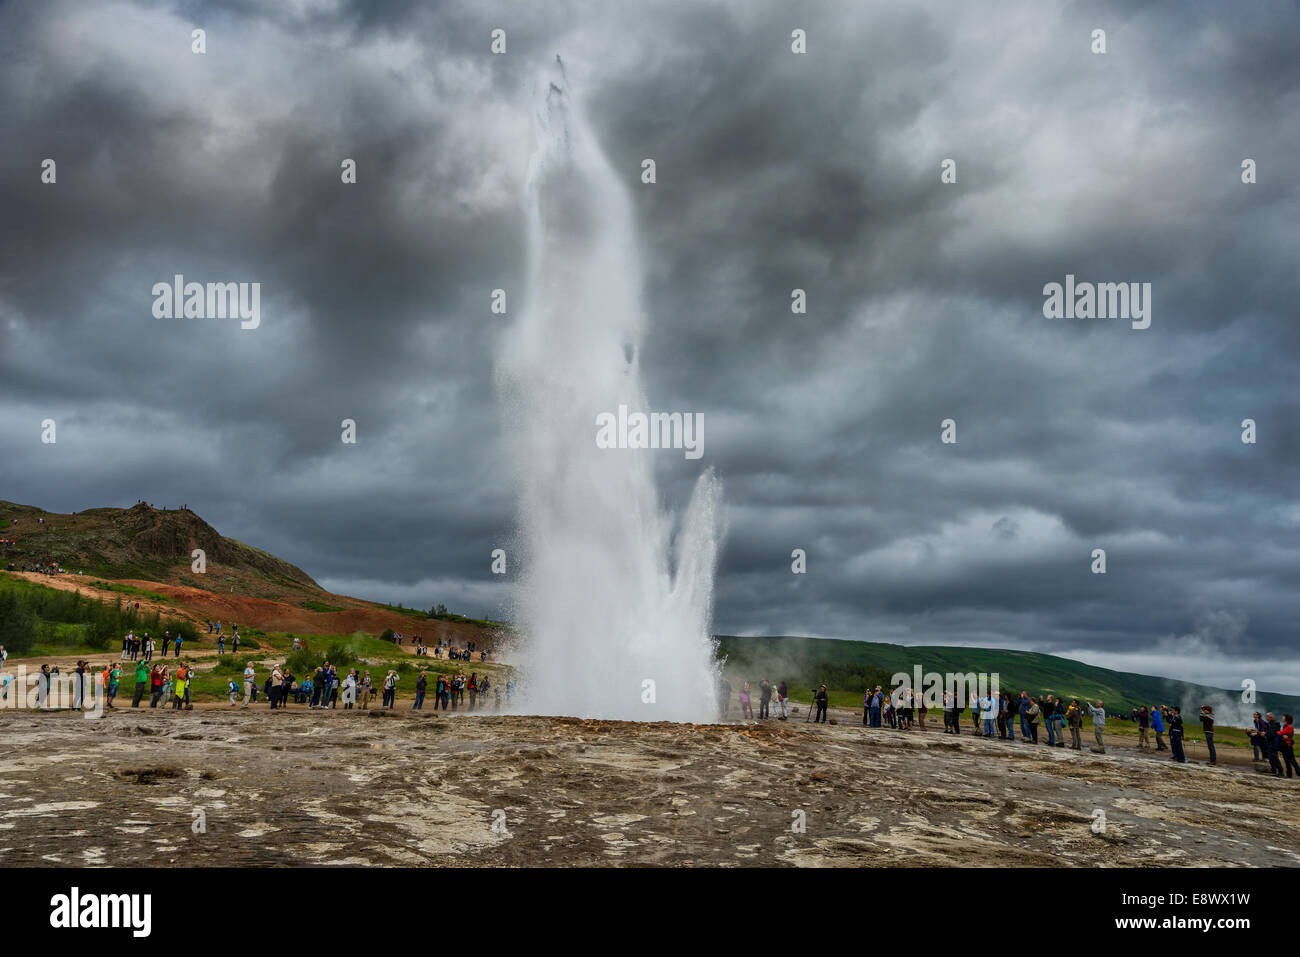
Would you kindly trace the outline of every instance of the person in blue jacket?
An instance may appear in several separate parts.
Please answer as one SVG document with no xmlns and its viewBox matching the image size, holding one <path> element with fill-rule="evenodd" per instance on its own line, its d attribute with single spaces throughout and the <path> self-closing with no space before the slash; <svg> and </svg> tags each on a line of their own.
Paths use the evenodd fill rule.
<svg viewBox="0 0 1300 957">
<path fill-rule="evenodd" d="M 1150 710 L 1150 716 L 1151 728 L 1155 735 L 1157 747 L 1156 750 L 1159 751 L 1167 750 L 1162 738 L 1165 728 L 1160 708 L 1154 704 Z"/>
</svg>

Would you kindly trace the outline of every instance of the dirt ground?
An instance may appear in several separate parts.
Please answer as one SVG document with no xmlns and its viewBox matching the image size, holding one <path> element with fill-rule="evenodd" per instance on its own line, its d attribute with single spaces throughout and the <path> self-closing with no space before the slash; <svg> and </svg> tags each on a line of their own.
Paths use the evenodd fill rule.
<svg viewBox="0 0 1300 957">
<path fill-rule="evenodd" d="M 1295 866 L 1300 863 L 1300 831 L 1294 827 L 1295 783 L 1236 768 L 1179 765 L 1128 752 L 1097 755 L 952 736 L 863 729 L 846 711 L 833 726 L 798 721 L 698 726 L 465 713 L 235 710 L 216 706 L 185 712 L 126 710 L 92 721 L 72 713 L 0 711 L 0 865 L 427 865 L 490 866 L 641 865 L 959 865 L 1208 865 Z"/>
</svg>

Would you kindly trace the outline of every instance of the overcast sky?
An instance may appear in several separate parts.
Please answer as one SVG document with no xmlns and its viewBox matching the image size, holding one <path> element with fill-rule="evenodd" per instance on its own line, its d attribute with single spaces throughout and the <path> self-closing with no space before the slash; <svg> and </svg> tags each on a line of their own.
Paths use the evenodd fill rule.
<svg viewBox="0 0 1300 957">
<path fill-rule="evenodd" d="M 1300 27 L 1295 4 L 1099 2 L 669 3 L 72 3 L 0 2 L 0 498 L 60 511 L 136 502 L 189 506 L 224 533 L 287 558 L 337 592 L 479 615 L 500 613 L 510 586 L 489 572 L 490 552 L 513 535 L 514 499 L 493 383 L 494 354 L 511 321 L 488 311 L 491 290 L 507 289 L 512 312 L 526 298 L 523 194 L 534 78 L 559 52 L 615 168 L 626 170 L 641 234 L 648 329 L 640 359 L 652 408 L 704 413 L 705 457 L 654 452 L 664 505 L 680 510 L 699 470 L 712 464 L 722 480 L 728 534 L 718 573 L 715 631 L 1023 648 L 1218 684 L 1299 692 L 1300 549 L 1296 163 L 1300 153 Z M 191 280 L 261 282 L 261 325 L 154 318 L 152 286 L 180 272 Z M 1043 286 L 1073 273 L 1081 280 L 1152 283 L 1151 328 L 1113 320 L 1044 318 Z M 791 549 L 807 550 L 807 575 L 791 574 Z M 808 314 L 790 312 L 793 288 L 807 289 Z M 357 160 L 357 184 L 340 183 L 342 159 Z M 342 419 L 357 421 L 358 444 L 340 442 Z M 957 421 L 957 444 L 940 443 L 942 419 Z M 1093 548 L 1106 549 L 1107 574 L 1091 574 Z M 657 161 L 657 184 L 639 182 L 645 157 Z M 57 183 L 41 183 L 42 159 L 56 159 Z M 57 443 L 39 441 L 44 418 L 57 421 Z M 206 54 L 191 53 L 192 29 L 206 30 Z M 1242 419 L 1257 421 L 1258 442 L 1242 443 Z M 807 54 L 791 52 L 793 29 L 807 31 Z M 940 164 L 955 159 L 957 183 L 940 183 Z M 488 49 L 495 28 L 506 30 L 506 54 Z M 1257 184 L 1242 184 L 1244 158 L 1257 162 Z M 1106 53 L 1091 53 L 1093 30 L 1106 30 Z"/>
</svg>

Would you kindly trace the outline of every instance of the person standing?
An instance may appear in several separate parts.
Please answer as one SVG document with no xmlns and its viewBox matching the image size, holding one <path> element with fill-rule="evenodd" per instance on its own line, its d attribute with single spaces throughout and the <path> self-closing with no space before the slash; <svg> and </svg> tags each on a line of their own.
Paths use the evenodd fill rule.
<svg viewBox="0 0 1300 957">
<path fill-rule="evenodd" d="M 1138 723 L 1139 731 L 1139 749 L 1146 749 L 1150 746 L 1148 730 L 1150 723 L 1150 716 L 1147 708 L 1144 704 L 1136 713 L 1136 719 Z"/>
<path fill-rule="evenodd" d="M 422 710 L 424 700 L 427 688 L 427 673 L 422 670 L 417 678 L 415 689 L 415 700 L 412 706 L 412 710 Z M 476 696 L 476 688 L 475 693 L 471 700 Z"/>
<path fill-rule="evenodd" d="M 175 656 L 179 658 L 183 641 L 183 635 L 178 633 L 174 640 L 174 646 Z"/>
<path fill-rule="evenodd" d="M 1206 744 L 1209 755 L 1209 766 L 1216 766 L 1217 758 L 1214 743 L 1214 726 L 1213 707 L 1205 704 L 1200 710 L 1199 718 L 1202 724 Z"/>
<path fill-rule="evenodd" d="M 372 685 L 372 679 L 369 671 L 366 671 L 360 682 L 361 696 L 361 709 L 368 710 L 368 705 L 371 697 Z"/>
<path fill-rule="evenodd" d="M 184 698 L 188 691 L 188 682 L 189 672 L 183 663 L 177 669 L 172 691 L 172 710 L 181 710 L 184 703 Z"/>
<path fill-rule="evenodd" d="M 250 703 L 255 685 L 256 675 L 253 664 L 250 660 L 243 673 L 244 679 L 244 696 L 241 709 L 247 709 Z"/>
<path fill-rule="evenodd" d="M 787 720 L 788 716 L 787 708 L 788 696 L 788 687 L 787 682 L 783 680 L 778 687 L 777 692 L 777 699 L 780 712 L 779 720 Z"/>
<path fill-rule="evenodd" d="M 760 684 L 760 711 L 759 716 L 761 720 L 770 717 L 770 704 L 772 692 L 772 688 L 770 683 L 767 679 L 763 679 Z"/>
<path fill-rule="evenodd" d="M 1184 730 L 1180 708 L 1176 706 L 1171 709 L 1168 726 L 1170 739 L 1171 757 L 1173 761 L 1180 763 L 1186 763 L 1186 759 L 1183 746 Z"/>
<path fill-rule="evenodd" d="M 1027 691 L 1022 691 L 1019 700 L 1019 713 L 1021 736 L 1022 742 L 1028 742 L 1030 738 L 1029 719 L 1029 710 L 1032 703 L 1030 699 Z"/>
<path fill-rule="evenodd" d="M 1048 694 L 1042 707 L 1043 715 L 1048 737 L 1047 744 L 1054 747 L 1056 742 L 1055 727 L 1055 705 L 1053 695 Z"/>
<path fill-rule="evenodd" d="M 881 727 L 881 714 L 883 701 L 881 688 L 878 685 L 871 696 L 870 711 L 870 726 L 876 728 Z"/>
<path fill-rule="evenodd" d="M 218 652 L 219 656 L 224 655 L 224 636 L 218 638 Z"/>
<path fill-rule="evenodd" d="M 74 682 L 74 691 L 72 705 L 72 710 L 82 710 L 84 703 L 84 685 L 87 668 L 87 663 L 83 660 L 78 660 L 76 664 Z"/>
<path fill-rule="evenodd" d="M 819 687 L 815 700 L 817 710 L 816 715 L 815 722 L 827 723 L 828 696 L 826 687 L 824 684 Z M 752 718 L 752 710 L 750 715 Z"/>
<path fill-rule="evenodd" d="M 132 705 L 133 708 L 138 708 L 142 699 L 149 688 L 150 669 L 143 660 L 137 663 L 135 671 L 135 689 L 133 694 Z"/>
<path fill-rule="evenodd" d="M 1075 750 L 1081 750 L 1081 735 L 1082 713 L 1079 703 L 1077 699 L 1072 701 L 1066 715 L 1066 719 L 1070 729 L 1071 737 L 1071 748 Z"/>
<path fill-rule="evenodd" d="M 1157 752 L 1167 750 L 1162 738 L 1165 728 L 1163 716 L 1158 706 L 1152 705 L 1150 711 L 1150 715 L 1151 727 L 1155 737 L 1157 747 L 1156 748 Z"/>
<path fill-rule="evenodd" d="M 1296 775 L 1300 777 L 1300 765 L 1297 764 L 1294 752 L 1294 738 L 1293 715 L 1286 714 L 1278 736 L 1278 748 L 1285 765 L 1286 778 L 1291 778 L 1294 767 Z"/>
<path fill-rule="evenodd" d="M 1093 720 L 1096 746 L 1090 749 L 1094 753 L 1105 753 L 1104 742 L 1104 734 L 1106 713 L 1102 702 L 1099 698 L 1095 706 L 1090 702 L 1086 702 Z"/>
<path fill-rule="evenodd" d="M 1007 716 L 1006 720 L 1007 736 L 1009 741 L 1015 741 L 1015 732 L 1016 726 L 1019 720 L 1020 698 L 1016 696 L 1007 695 Z"/>
<path fill-rule="evenodd" d="M 162 642 L 162 657 L 165 658 L 168 656 L 169 647 L 171 640 L 170 635 L 165 632 Z"/>
<path fill-rule="evenodd" d="M 382 707 L 385 709 L 393 709 L 395 701 L 395 689 L 397 681 L 396 671 L 390 670 L 387 674 L 384 680 L 383 686 Z"/>
<path fill-rule="evenodd" d="M 1042 709 L 1037 698 L 1031 698 L 1029 707 L 1028 716 L 1029 730 L 1030 740 L 1035 744 L 1039 744 L 1038 731 L 1039 726 L 1042 716 Z"/>
<path fill-rule="evenodd" d="M 1266 754 L 1273 774 L 1279 777 L 1283 776 L 1283 768 L 1279 758 L 1279 741 L 1281 726 L 1276 720 L 1273 713 L 1269 712 L 1265 715 L 1266 720 L 1265 741 Z"/>
<path fill-rule="evenodd" d="M 115 707 L 113 703 L 118 690 L 121 674 L 120 666 L 116 664 L 110 664 L 106 669 L 105 675 L 106 689 L 106 706 L 111 709 Z"/>
<path fill-rule="evenodd" d="M 150 709 L 156 709 L 163 697 L 168 673 L 166 666 L 160 663 L 154 666 L 151 675 L 151 688 Z"/>
<path fill-rule="evenodd" d="M 36 710 L 42 709 L 47 701 L 52 677 L 49 664 L 43 664 L 37 677 L 37 689 Z"/>
</svg>

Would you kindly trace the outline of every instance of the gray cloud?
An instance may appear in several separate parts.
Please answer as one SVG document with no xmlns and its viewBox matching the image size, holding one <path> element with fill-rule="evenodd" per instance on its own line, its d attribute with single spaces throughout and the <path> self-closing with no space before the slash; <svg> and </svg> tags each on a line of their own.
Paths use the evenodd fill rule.
<svg viewBox="0 0 1300 957">
<path fill-rule="evenodd" d="M 1277 1 L 1225 13 L 1211 4 L 1026 3 L 984 8 L 940 0 L 877 9 L 823 2 L 795 10 L 769 2 L 523 5 L 122 3 L 2 4 L 0 9 L 0 437 L 0 496 L 63 511 L 137 500 L 189 504 L 225 532 L 286 557 L 333 587 L 414 605 L 440 601 L 471 614 L 497 614 L 509 595 L 488 570 L 489 552 L 513 536 L 513 503 L 493 384 L 493 353 L 510 326 L 487 312 L 492 288 L 524 301 L 522 182 L 529 145 L 529 94 L 539 67 L 563 52 L 615 167 L 627 170 L 641 228 L 650 326 L 640 357 L 654 406 L 705 413 L 706 459 L 724 478 L 729 537 L 719 571 L 716 629 L 1034 648 L 1238 687 L 1241 678 L 1276 674 L 1277 691 L 1300 691 L 1290 656 L 1300 564 L 1293 476 L 1300 459 L 1294 235 L 1300 205 L 1290 168 L 1300 149 L 1300 30 L 1293 7 Z M 263 282 L 263 328 L 152 319 L 150 286 L 173 275 Z M 1042 288 L 1065 277 L 1153 283 L 1153 326 L 1042 318 Z M 666 502 L 681 504 L 701 464 L 666 455 L 656 462 Z M 506 57 L 486 52 L 493 27 L 509 31 Z M 358 421 L 360 445 L 338 443 L 341 419 Z M 342 158 L 359 161 L 358 185 L 339 185 Z M 59 444 L 40 445 L 38 423 L 58 419 Z M 208 55 L 188 52 L 192 27 L 208 30 Z M 640 160 L 657 159 L 659 184 L 639 184 Z M 1107 549 L 1108 575 L 1088 573 L 1092 548 Z M 808 30 L 809 54 L 789 53 L 792 28 Z M 38 182 L 45 156 L 59 161 L 57 186 Z M 808 575 L 790 574 L 793 547 L 808 549 Z M 1087 52 L 1094 27 L 1107 29 L 1107 55 Z M 1259 444 L 1240 443 L 1241 419 L 1259 422 Z M 956 159 L 958 184 L 939 184 L 939 162 Z M 1259 184 L 1241 185 L 1240 161 L 1257 160 Z M 808 290 L 808 315 L 789 312 L 794 287 Z M 958 444 L 939 443 L 939 422 L 957 420 Z"/>
</svg>

